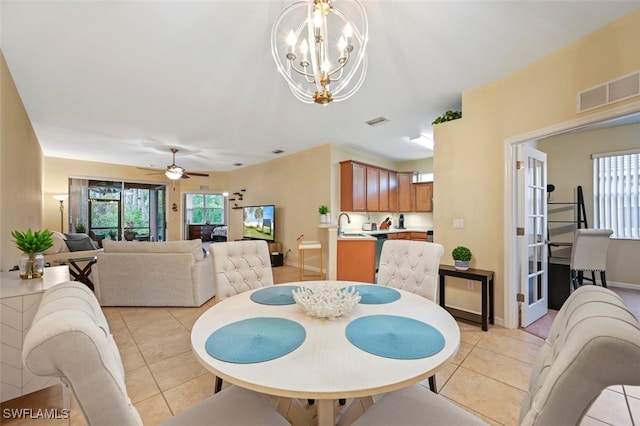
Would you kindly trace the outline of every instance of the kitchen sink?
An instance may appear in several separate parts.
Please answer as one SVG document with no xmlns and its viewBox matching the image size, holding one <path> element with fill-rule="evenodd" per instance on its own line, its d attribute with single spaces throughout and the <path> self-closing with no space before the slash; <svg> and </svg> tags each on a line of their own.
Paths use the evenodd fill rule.
<svg viewBox="0 0 640 426">
<path fill-rule="evenodd" d="M 344 233 L 340 235 L 338 236 L 340 237 L 370 237 L 369 235 L 361 233 Z"/>
</svg>

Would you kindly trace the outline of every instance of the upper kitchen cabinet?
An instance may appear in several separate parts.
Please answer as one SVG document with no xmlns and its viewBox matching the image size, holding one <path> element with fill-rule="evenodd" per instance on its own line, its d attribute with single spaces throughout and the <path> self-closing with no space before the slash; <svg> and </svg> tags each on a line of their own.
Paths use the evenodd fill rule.
<svg viewBox="0 0 640 426">
<path fill-rule="evenodd" d="M 413 186 L 413 182 L 414 172 L 397 172 L 398 186 L 398 212 L 410 212 L 414 211 L 414 203 L 415 195 Z"/>
<path fill-rule="evenodd" d="M 380 211 L 380 170 L 376 167 L 370 166 L 366 166 L 366 184 L 367 188 L 366 207 L 366 211 Z"/>
<path fill-rule="evenodd" d="M 363 164 L 357 163 L 350 161 L 340 162 L 341 170 L 341 211 L 366 211 L 367 203 L 367 167 Z"/>
<path fill-rule="evenodd" d="M 415 212 L 432 212 L 433 210 L 432 202 L 433 196 L 433 182 L 421 182 L 419 183 L 415 183 L 413 184 L 415 200 Z"/>
</svg>

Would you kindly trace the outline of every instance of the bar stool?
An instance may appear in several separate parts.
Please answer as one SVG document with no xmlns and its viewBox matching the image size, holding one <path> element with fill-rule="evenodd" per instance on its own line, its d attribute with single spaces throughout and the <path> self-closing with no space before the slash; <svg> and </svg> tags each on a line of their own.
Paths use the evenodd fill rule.
<svg viewBox="0 0 640 426">
<path fill-rule="evenodd" d="M 322 246 L 319 241 L 304 241 L 304 235 L 302 234 L 297 238 L 298 246 L 298 278 L 300 282 L 305 278 L 317 278 L 321 280 L 323 279 L 323 275 Z M 304 274 L 304 257 L 306 251 L 317 250 L 319 257 L 319 274 Z"/>
</svg>

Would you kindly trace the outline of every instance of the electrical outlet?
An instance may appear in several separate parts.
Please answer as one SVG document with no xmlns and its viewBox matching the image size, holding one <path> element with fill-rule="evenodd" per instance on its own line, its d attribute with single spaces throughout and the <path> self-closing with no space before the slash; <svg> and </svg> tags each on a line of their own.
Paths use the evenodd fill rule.
<svg viewBox="0 0 640 426">
<path fill-rule="evenodd" d="M 470 280 L 467 280 L 467 289 L 473 290 L 474 288 L 474 282 Z"/>
</svg>

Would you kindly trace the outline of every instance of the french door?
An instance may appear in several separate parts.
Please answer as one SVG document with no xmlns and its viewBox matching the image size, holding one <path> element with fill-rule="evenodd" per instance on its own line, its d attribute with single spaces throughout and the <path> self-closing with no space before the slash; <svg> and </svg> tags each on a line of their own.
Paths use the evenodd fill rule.
<svg viewBox="0 0 640 426">
<path fill-rule="evenodd" d="M 546 154 L 526 145 L 519 145 L 518 150 L 518 158 L 516 178 L 518 195 L 518 246 L 520 262 L 520 289 L 521 315 L 520 322 L 522 327 L 526 327 L 547 313 L 548 305 L 548 294 L 547 219 L 546 192 L 547 180 Z"/>
</svg>

